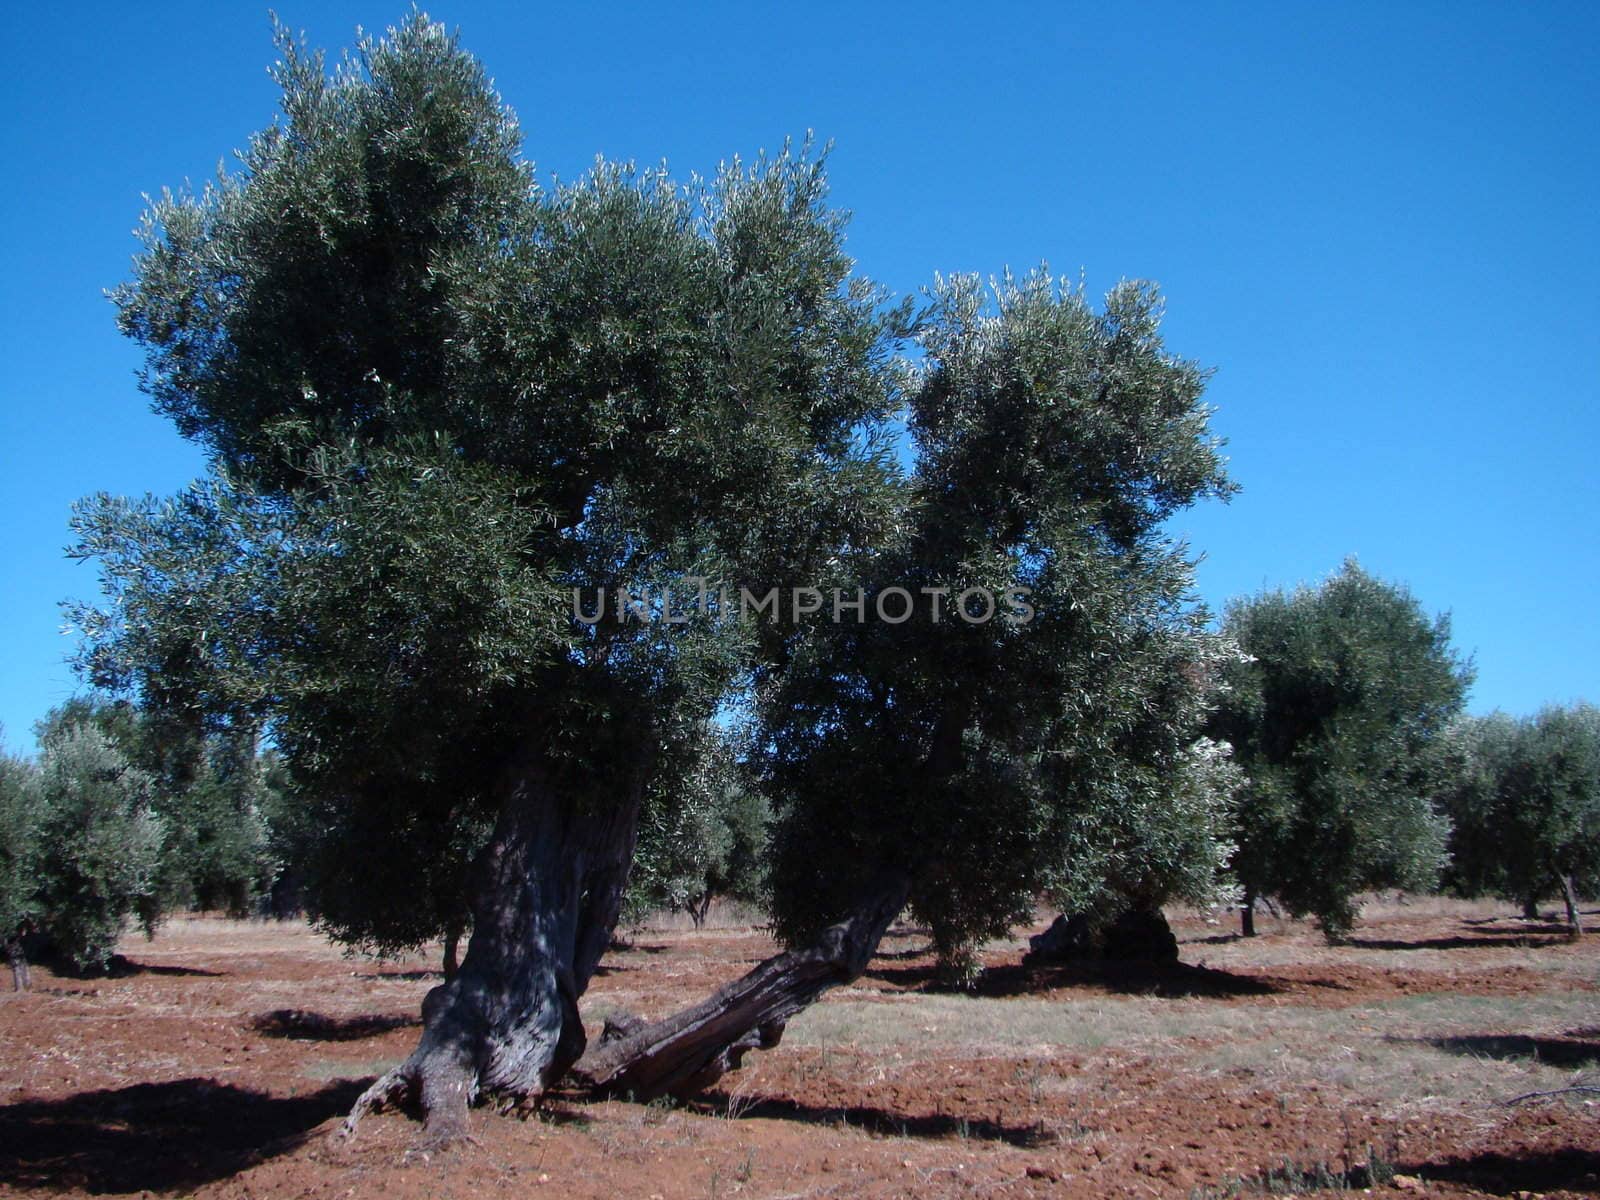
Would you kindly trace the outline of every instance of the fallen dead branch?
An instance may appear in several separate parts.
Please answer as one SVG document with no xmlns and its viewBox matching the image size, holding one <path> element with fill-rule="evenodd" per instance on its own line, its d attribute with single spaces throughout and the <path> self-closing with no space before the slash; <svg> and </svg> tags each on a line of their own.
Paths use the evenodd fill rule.
<svg viewBox="0 0 1600 1200">
<path fill-rule="evenodd" d="M 1566 1087 L 1550 1090 L 1528 1092 L 1511 1098 L 1501 1102 L 1508 1107 L 1528 1100 L 1555 1097 L 1581 1093 L 1600 1094 L 1600 1086 L 1582 1085 L 1572 1085 Z"/>
</svg>

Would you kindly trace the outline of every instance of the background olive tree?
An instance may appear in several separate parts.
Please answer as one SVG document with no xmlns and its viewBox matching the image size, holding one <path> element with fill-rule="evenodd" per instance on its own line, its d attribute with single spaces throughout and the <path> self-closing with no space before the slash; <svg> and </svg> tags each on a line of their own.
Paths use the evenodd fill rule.
<svg viewBox="0 0 1600 1200">
<path fill-rule="evenodd" d="M 657 909 L 686 913 L 698 929 L 703 925 L 713 901 L 722 898 L 758 907 L 764 904 L 771 805 L 755 782 L 736 733 L 710 725 L 690 747 L 692 756 L 680 770 L 663 773 L 645 797 L 640 825 L 640 834 L 627 900 L 628 914 L 638 921 Z"/>
<path fill-rule="evenodd" d="M 40 826 L 42 814 L 37 773 L 33 763 L 0 750 L 0 939 L 13 974 L 14 989 L 21 991 L 29 987 L 29 971 L 23 939 L 37 926 L 39 895 Z"/>
<path fill-rule="evenodd" d="M 1269 592 L 1233 603 L 1225 615 L 1224 630 L 1246 656 L 1225 670 L 1226 689 L 1211 725 L 1212 735 L 1231 744 L 1246 781 L 1238 811 L 1233 869 L 1244 889 L 1244 932 L 1251 934 L 1254 899 L 1273 897 L 1294 915 L 1315 915 L 1330 940 L 1346 937 L 1356 918 L 1355 898 L 1361 891 L 1382 887 L 1424 890 L 1433 887 L 1443 866 L 1449 823 L 1432 805 L 1442 766 L 1445 733 L 1464 702 L 1471 669 L 1450 646 L 1448 617 L 1429 617 L 1405 588 L 1379 580 L 1351 560 L 1320 586 Z"/>
<path fill-rule="evenodd" d="M 1569 935 L 1576 938 L 1583 932 L 1578 898 L 1600 893 L 1600 710 L 1587 704 L 1547 708 L 1532 718 L 1515 719 L 1499 714 L 1463 721 L 1455 731 L 1456 763 L 1443 792 L 1444 806 L 1452 819 L 1450 882 L 1456 891 L 1469 895 L 1494 893 L 1519 902 L 1526 916 L 1537 917 L 1539 901 L 1553 895 L 1563 898 Z"/>
<path fill-rule="evenodd" d="M 145 905 L 162 912 L 180 909 L 222 910 L 238 917 L 256 912 L 273 883 L 279 864 L 271 849 L 267 818 L 273 807 L 273 781 L 250 728 L 207 734 L 198 722 L 184 719 L 184 715 L 88 694 L 56 706 L 38 726 L 41 743 L 48 742 L 56 733 L 73 727 L 91 726 L 150 781 L 150 809 L 161 820 L 162 842 L 155 886 Z"/>
<path fill-rule="evenodd" d="M 77 970 L 105 969 L 125 928 L 136 919 L 150 934 L 162 915 L 160 877 L 164 824 L 153 808 L 154 779 L 136 766 L 92 723 L 70 723 L 43 732 L 39 762 L 38 883 L 36 898 L 39 926 L 55 954 Z"/>
</svg>

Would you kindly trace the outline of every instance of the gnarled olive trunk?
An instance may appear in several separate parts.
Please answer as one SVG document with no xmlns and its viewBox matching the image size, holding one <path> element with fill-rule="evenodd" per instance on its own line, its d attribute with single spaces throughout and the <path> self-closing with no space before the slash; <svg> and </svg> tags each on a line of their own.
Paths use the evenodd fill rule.
<svg viewBox="0 0 1600 1200">
<path fill-rule="evenodd" d="M 1583 933 L 1577 895 L 1572 875 L 1568 873 L 1560 873 L 1560 879 L 1566 911 L 1569 941 L 1581 940 Z"/>
<path fill-rule="evenodd" d="M 651 1025 L 634 1019 L 608 1021 L 606 1035 L 575 1065 L 574 1076 L 596 1091 L 647 1100 L 664 1094 L 689 1095 L 708 1087 L 729 1070 L 736 1069 L 747 1051 L 776 1046 L 789 1019 L 828 989 L 857 979 L 871 960 L 888 927 L 905 904 L 910 892 L 910 878 L 898 875 L 885 878 L 856 904 L 849 916 L 825 929 L 812 945 L 774 956 L 697 1004 Z"/>
<path fill-rule="evenodd" d="M 1092 961 L 1170 965 L 1179 961 L 1178 942 L 1164 916 L 1158 908 L 1134 907 L 1124 911 L 1101 927 L 1085 913 L 1058 916 L 1045 931 L 1029 939 L 1030 948 L 1023 960 L 1024 966 Z"/>
<path fill-rule="evenodd" d="M 914 879 L 927 865 L 914 860 L 884 866 L 861 889 L 843 917 L 824 929 L 810 945 L 792 949 L 768 959 L 700 1002 L 653 1024 L 631 1017 L 609 1020 L 601 1040 L 572 1068 L 576 1080 L 599 1093 L 647 1100 L 667 1094 L 687 1096 L 703 1090 L 740 1063 L 747 1052 L 777 1046 L 788 1021 L 830 988 L 854 981 L 866 969 L 890 924 L 910 900 Z M 954 697 L 940 714 L 921 776 L 931 784 L 954 774 L 961 766 L 961 740 L 971 696 Z"/>
<path fill-rule="evenodd" d="M 446 931 L 443 943 L 442 973 L 446 982 L 453 980 L 459 971 L 459 948 L 463 931 L 460 926 L 452 925 Z"/>
<path fill-rule="evenodd" d="M 406 1061 L 367 1090 L 344 1123 L 347 1135 L 366 1112 L 409 1095 L 421 1105 L 429 1140 L 445 1142 L 465 1134 L 468 1106 L 482 1093 L 522 1100 L 537 1096 L 581 1057 L 586 1041 L 577 1006 L 615 927 L 634 851 L 643 778 L 604 810 L 582 805 L 560 791 L 541 767 L 522 763 L 507 782 L 497 825 L 474 870 L 473 931 L 466 954 L 452 978 L 429 992 L 423 1003 L 424 1030 L 418 1047 Z"/>
<path fill-rule="evenodd" d="M 5 955 L 12 971 L 14 990 L 20 992 L 28 991 L 31 985 L 30 970 L 21 934 L 17 933 L 5 939 Z"/>
</svg>

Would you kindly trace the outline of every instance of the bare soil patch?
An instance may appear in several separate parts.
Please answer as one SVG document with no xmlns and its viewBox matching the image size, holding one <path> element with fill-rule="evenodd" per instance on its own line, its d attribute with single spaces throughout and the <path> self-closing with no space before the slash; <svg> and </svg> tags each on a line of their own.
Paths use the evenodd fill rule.
<svg viewBox="0 0 1600 1200">
<path fill-rule="evenodd" d="M 125 964 L 108 978 L 74 980 L 35 970 L 35 993 L 0 997 L 0 1195 L 380 1196 L 390 1199 L 540 1194 L 670 1200 L 818 1196 L 1222 1196 L 1338 1186 L 1380 1195 L 1600 1196 L 1600 1097 L 1582 1094 L 1505 1106 L 1511 1095 L 1600 1080 L 1600 936 L 1569 946 L 1547 922 L 1526 922 L 1492 906 L 1430 903 L 1371 907 L 1350 946 L 1327 947 L 1308 925 L 1263 919 L 1263 936 L 1245 942 L 1204 913 L 1178 916 L 1182 961 L 1172 968 L 1022 967 L 1024 939 L 990 948 L 982 981 L 970 994 L 939 989 L 924 935 L 897 930 L 866 977 L 797 1018 L 779 1049 L 756 1056 L 703 1101 L 676 1107 L 556 1096 L 528 1121 L 476 1111 L 473 1144 L 432 1156 L 413 1150 L 418 1127 L 399 1114 L 370 1118 L 353 1144 L 328 1137 L 363 1085 L 411 1049 L 421 995 L 437 981 L 437 956 L 385 963 L 348 958 L 303 925 L 186 918 L 122 947 Z M 611 1007 L 658 1015 L 699 996 L 773 950 L 757 928 L 646 929 L 609 957 L 587 999 L 585 1017 L 597 1026 Z"/>
</svg>

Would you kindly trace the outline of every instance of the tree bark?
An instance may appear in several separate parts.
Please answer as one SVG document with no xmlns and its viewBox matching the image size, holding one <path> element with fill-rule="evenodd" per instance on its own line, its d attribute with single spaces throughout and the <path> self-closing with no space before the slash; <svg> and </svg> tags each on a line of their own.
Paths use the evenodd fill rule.
<svg viewBox="0 0 1600 1200">
<path fill-rule="evenodd" d="M 1256 937 L 1255 921 L 1255 909 L 1256 897 L 1252 891 L 1246 890 L 1240 906 L 1242 937 Z"/>
<path fill-rule="evenodd" d="M 1572 874 L 1562 873 L 1560 879 L 1562 886 L 1567 918 L 1569 941 L 1579 941 L 1583 937 L 1583 932 L 1577 897 Z"/>
<path fill-rule="evenodd" d="M 14 934 L 5 940 L 5 954 L 13 975 L 14 990 L 18 992 L 27 992 L 31 986 L 30 968 L 20 934 Z"/>
<path fill-rule="evenodd" d="M 705 1089 L 730 1070 L 738 1069 L 746 1052 L 777 1046 L 789 1020 L 830 988 L 854 981 L 867 968 L 888 927 L 910 899 L 916 865 L 884 866 L 840 920 L 824 929 L 812 944 L 771 957 L 700 1002 L 652 1025 L 629 1015 L 608 1020 L 600 1041 L 572 1068 L 576 1081 L 597 1093 L 649 1100 L 664 1095 L 689 1096 Z M 968 694 L 952 697 L 938 718 L 924 765 L 924 777 L 933 782 L 960 770 L 965 713 L 974 702 Z"/>
<path fill-rule="evenodd" d="M 1072 962 L 1092 957 L 1095 949 L 1088 920 L 1083 914 L 1068 915 L 1063 913 L 1058 915 L 1046 930 L 1029 938 L 1029 949 L 1024 958 L 1024 965 Z"/>
<path fill-rule="evenodd" d="M 605 811 L 583 804 L 555 790 L 543 769 L 524 763 L 509 778 L 496 827 L 474 870 L 473 933 L 455 976 L 430 991 L 423 1002 L 424 1029 L 418 1047 L 404 1063 L 372 1085 L 358 1101 L 343 1126 L 347 1137 L 366 1113 L 410 1096 L 421 1105 L 427 1142 L 444 1144 L 466 1135 L 468 1107 L 481 1095 L 492 1094 L 524 1103 L 539 1095 L 580 1057 L 587 1043 L 576 1005 L 596 969 L 617 920 L 634 851 L 644 775 Z"/>
<path fill-rule="evenodd" d="M 455 978 L 459 970 L 458 952 L 462 930 L 456 926 L 451 926 L 445 933 L 443 952 L 443 961 L 442 970 L 445 981 L 449 982 Z"/>
<path fill-rule="evenodd" d="M 911 887 L 909 877 L 898 875 L 886 878 L 855 905 L 849 916 L 824 930 L 813 945 L 774 956 L 697 1004 L 651 1025 L 632 1019 L 608 1022 L 606 1035 L 576 1064 L 574 1077 L 598 1093 L 648 1100 L 666 1094 L 686 1096 L 707 1088 L 729 1070 L 737 1069 L 747 1051 L 776 1046 L 789 1019 L 828 989 L 857 979 L 869 964 L 887 928 L 907 902 Z"/>
<path fill-rule="evenodd" d="M 1538 920 L 1540 916 L 1537 897 L 1524 897 L 1522 904 L 1522 914 L 1524 919 L 1529 920 Z"/>
</svg>

